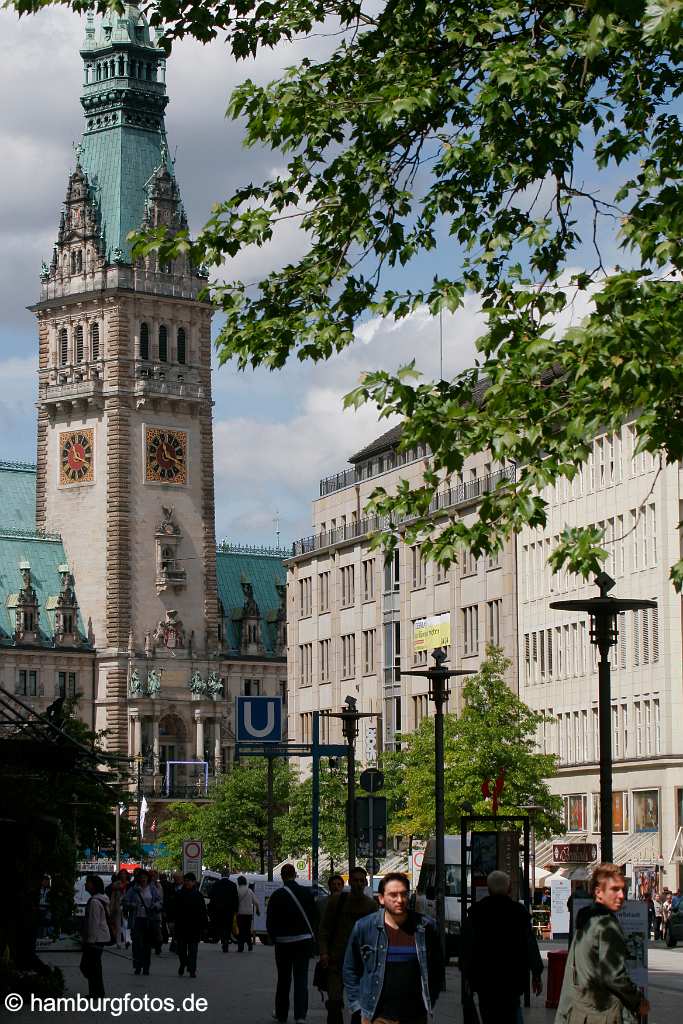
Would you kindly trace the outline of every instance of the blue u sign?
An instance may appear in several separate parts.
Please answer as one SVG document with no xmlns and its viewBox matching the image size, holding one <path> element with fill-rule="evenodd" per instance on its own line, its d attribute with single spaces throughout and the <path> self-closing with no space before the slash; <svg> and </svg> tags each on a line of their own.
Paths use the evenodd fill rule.
<svg viewBox="0 0 683 1024">
<path fill-rule="evenodd" d="M 280 697 L 255 696 L 237 696 L 236 701 L 236 720 L 237 724 L 236 737 L 238 743 L 280 743 L 282 736 L 282 701 Z"/>
</svg>

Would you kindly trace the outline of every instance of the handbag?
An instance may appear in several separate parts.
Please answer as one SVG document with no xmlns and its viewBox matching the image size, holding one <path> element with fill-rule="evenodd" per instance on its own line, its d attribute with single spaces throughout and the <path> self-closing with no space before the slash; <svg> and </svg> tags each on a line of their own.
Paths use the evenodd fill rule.
<svg viewBox="0 0 683 1024">
<path fill-rule="evenodd" d="M 323 999 L 325 994 L 328 990 L 328 983 L 329 969 L 321 964 L 320 959 L 315 964 L 313 976 L 313 987 L 319 990 Z"/>
</svg>

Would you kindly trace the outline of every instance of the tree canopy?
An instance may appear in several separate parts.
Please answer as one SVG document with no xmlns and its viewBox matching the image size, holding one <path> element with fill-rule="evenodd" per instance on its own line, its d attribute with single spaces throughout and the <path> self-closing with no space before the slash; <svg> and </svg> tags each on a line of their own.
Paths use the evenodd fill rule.
<svg viewBox="0 0 683 1024">
<path fill-rule="evenodd" d="M 486 783 L 492 793 L 496 780 L 501 779 L 503 784 L 498 803 L 498 813 L 519 814 L 522 806 L 532 804 L 544 809 L 534 814 L 534 825 L 539 838 L 562 832 L 561 799 L 551 793 L 546 781 L 555 774 L 556 756 L 537 752 L 537 733 L 547 716 L 531 709 L 515 695 L 505 681 L 504 674 L 510 664 L 499 648 L 490 647 L 479 672 L 467 678 L 463 688 L 463 705 L 460 717 L 452 713 L 444 715 L 444 774 L 446 831 L 459 830 L 464 804 L 469 803 L 478 814 L 492 814 L 492 797 L 485 797 L 482 788 Z M 434 799 L 434 718 L 424 718 L 416 732 L 401 736 L 401 750 L 383 754 L 386 793 L 394 808 L 391 819 L 391 831 L 396 834 L 428 838 L 433 834 L 435 810 Z"/>
<path fill-rule="evenodd" d="M 137 253 L 156 250 L 164 263 L 183 252 L 217 272 L 208 291 L 226 319 L 218 341 L 220 360 L 279 369 L 289 358 L 327 360 L 352 343 L 358 322 L 369 315 L 403 317 L 420 308 L 458 310 L 468 296 L 476 296 L 486 316 L 475 366 L 447 381 L 417 381 L 413 369 L 370 371 L 346 402 L 375 404 L 380 415 L 404 417 L 403 447 L 428 445 L 432 455 L 423 486 L 376 494 L 373 507 L 388 523 L 378 543 L 395 543 L 391 522 L 411 517 L 409 541 L 421 540 L 425 554 L 447 564 L 465 546 L 475 554 L 497 550 L 514 531 L 546 523 L 545 486 L 560 477 L 572 478 L 588 455 L 590 439 L 634 414 L 641 446 L 666 463 L 683 458 L 682 309 L 683 220 L 680 104 L 683 0 L 589 0 L 540 4 L 526 0 L 296 0 L 221 2 L 154 0 L 145 6 L 166 47 L 187 34 L 205 42 L 221 37 L 238 60 L 278 44 L 328 34 L 328 54 L 300 59 L 280 79 L 262 87 L 247 79 L 232 93 L 228 114 L 245 121 L 245 145 L 267 145 L 285 155 L 286 168 L 268 181 L 246 183 L 215 205 L 212 216 L 193 242 L 184 230 L 169 238 L 163 228 L 138 242 Z M 434 525 L 428 506 L 443 477 L 459 471 L 468 455 L 484 450 L 517 468 L 516 479 L 503 478 L 481 502 L 475 522 Z M 249 245 L 267 246 L 281 222 L 295 219 L 310 243 L 303 256 L 255 282 L 221 281 L 221 263 Z M 554 563 L 585 574 L 598 568 L 605 555 L 599 530 L 565 530 Z M 592 310 L 583 323 L 561 328 L 580 292 L 592 297 Z M 36 11 L 52 0 L 5 0 L 19 12 Z M 76 9 L 116 7 L 116 3 L 61 0 Z M 683 583 L 683 560 L 671 569 L 675 585 Z"/>
</svg>

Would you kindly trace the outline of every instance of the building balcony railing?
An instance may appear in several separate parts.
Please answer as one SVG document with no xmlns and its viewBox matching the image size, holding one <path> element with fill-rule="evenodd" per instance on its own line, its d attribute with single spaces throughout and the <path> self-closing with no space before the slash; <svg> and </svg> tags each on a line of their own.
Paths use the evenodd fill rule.
<svg viewBox="0 0 683 1024">
<path fill-rule="evenodd" d="M 76 401 L 97 398 L 101 398 L 103 391 L 103 381 L 98 377 L 66 382 L 42 385 L 40 389 L 40 397 L 44 403 L 51 404 L 69 401 Z"/>
<path fill-rule="evenodd" d="M 135 394 L 139 396 L 164 396 L 191 401 L 202 401 L 206 396 L 203 386 L 195 383 L 175 381 L 171 381 L 155 376 L 139 376 L 135 382 Z"/>
<path fill-rule="evenodd" d="M 387 517 L 370 516 L 334 529 L 300 539 L 293 544 L 292 557 L 297 557 L 319 550 L 359 539 L 369 534 L 390 528 L 391 523 Z M 430 513 L 474 502 L 504 481 L 515 481 L 515 466 L 509 466 L 495 472 L 465 482 L 454 484 L 438 492 L 434 497 L 429 508 Z M 400 516 L 392 519 L 394 526 L 398 526 L 411 520 L 412 516 Z"/>
</svg>

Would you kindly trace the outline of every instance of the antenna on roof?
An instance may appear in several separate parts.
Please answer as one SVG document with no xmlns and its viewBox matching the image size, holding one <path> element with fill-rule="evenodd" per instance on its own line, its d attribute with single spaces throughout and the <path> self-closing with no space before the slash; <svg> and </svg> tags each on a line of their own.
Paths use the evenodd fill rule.
<svg viewBox="0 0 683 1024">
<path fill-rule="evenodd" d="M 275 528 L 276 542 L 276 546 L 279 550 L 280 544 L 280 526 L 279 511 L 276 507 L 275 516 L 273 521 Z"/>
</svg>

